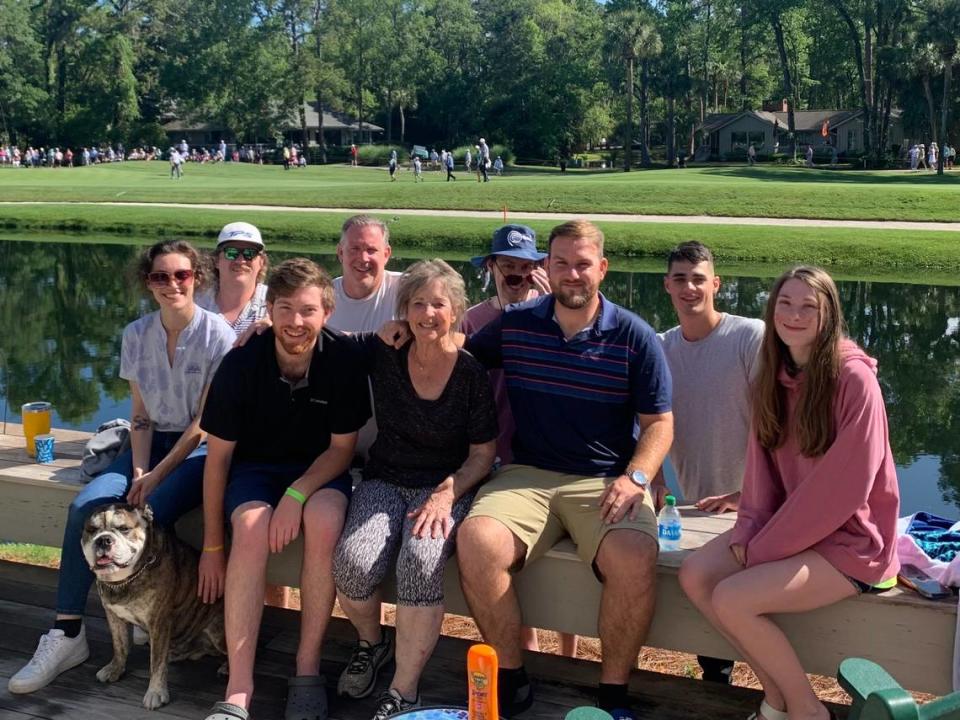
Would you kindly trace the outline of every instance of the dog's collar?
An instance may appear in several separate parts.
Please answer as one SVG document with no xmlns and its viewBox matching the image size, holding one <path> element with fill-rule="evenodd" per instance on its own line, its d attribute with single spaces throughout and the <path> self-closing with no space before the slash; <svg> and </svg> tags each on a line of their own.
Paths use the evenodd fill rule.
<svg viewBox="0 0 960 720">
<path fill-rule="evenodd" d="M 159 555 L 154 554 L 148 558 L 146 562 L 135 572 L 131 575 L 123 580 L 115 582 L 104 581 L 97 579 L 98 586 L 103 586 L 111 590 L 116 590 L 124 587 L 135 580 L 145 571 L 157 563 L 159 559 Z"/>
</svg>

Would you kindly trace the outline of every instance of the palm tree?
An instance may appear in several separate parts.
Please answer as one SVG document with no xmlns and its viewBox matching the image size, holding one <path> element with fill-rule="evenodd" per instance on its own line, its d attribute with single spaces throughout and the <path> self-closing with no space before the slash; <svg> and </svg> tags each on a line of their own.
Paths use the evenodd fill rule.
<svg viewBox="0 0 960 720">
<path fill-rule="evenodd" d="M 631 168 L 633 136 L 633 110 L 635 69 L 638 61 L 646 61 L 662 52 L 662 43 L 656 27 L 653 14 L 645 3 L 627 0 L 612 2 L 607 5 L 607 21 L 609 32 L 608 55 L 616 64 L 623 64 L 626 107 L 626 120 L 623 133 L 624 171 L 628 172 Z M 649 165 L 649 155 L 646 146 L 646 128 L 641 134 L 642 149 L 645 165 Z M 643 98 L 647 94 L 644 87 Z"/>
</svg>

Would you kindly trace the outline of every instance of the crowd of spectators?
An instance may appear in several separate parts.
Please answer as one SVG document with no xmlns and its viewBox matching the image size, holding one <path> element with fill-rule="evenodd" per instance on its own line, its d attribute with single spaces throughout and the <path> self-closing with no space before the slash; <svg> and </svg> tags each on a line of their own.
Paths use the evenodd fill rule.
<svg viewBox="0 0 960 720">
<path fill-rule="evenodd" d="M 13 145 L 0 145 L 0 166 L 35 168 L 46 167 L 50 168 L 82 166 L 131 160 L 151 160 L 160 158 L 163 154 L 159 148 L 146 146 L 134 148 L 128 152 L 120 143 L 116 145 L 82 147 L 75 153 L 71 147 L 62 148 L 53 146 L 47 147 L 41 146 L 37 147 L 29 146 L 23 149 Z"/>
<path fill-rule="evenodd" d="M 228 147 L 222 140 L 217 146 L 192 148 L 183 140 L 165 151 L 155 146 L 140 146 L 128 151 L 123 144 L 83 147 L 76 151 L 69 147 L 43 146 L 22 148 L 15 145 L 0 144 L 0 167 L 51 168 L 81 166 L 128 161 L 149 161 L 169 158 L 175 149 L 184 161 L 201 163 L 230 161 L 263 164 L 263 153 L 259 146 L 241 145 Z"/>
</svg>

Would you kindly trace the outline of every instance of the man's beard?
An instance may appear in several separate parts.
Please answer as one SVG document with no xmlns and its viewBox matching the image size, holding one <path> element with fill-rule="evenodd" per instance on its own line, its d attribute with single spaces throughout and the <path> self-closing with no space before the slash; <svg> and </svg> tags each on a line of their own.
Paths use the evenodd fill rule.
<svg viewBox="0 0 960 720">
<path fill-rule="evenodd" d="M 586 286 L 581 289 L 564 289 L 562 286 L 554 291 L 557 302 L 567 308 L 576 310 L 581 309 L 587 305 L 593 300 L 597 293 L 597 289 Z"/>
<path fill-rule="evenodd" d="M 275 335 L 284 351 L 290 355 L 300 355 L 312 349 L 317 337 L 317 333 L 308 331 L 303 337 L 299 338 L 295 341 L 282 333 Z"/>
</svg>

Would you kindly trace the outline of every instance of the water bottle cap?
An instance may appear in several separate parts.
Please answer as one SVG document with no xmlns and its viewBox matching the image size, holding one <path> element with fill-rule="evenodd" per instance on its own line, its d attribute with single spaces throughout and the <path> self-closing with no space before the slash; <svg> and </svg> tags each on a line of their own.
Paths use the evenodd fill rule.
<svg viewBox="0 0 960 720">
<path fill-rule="evenodd" d="M 676 500 L 675 496 L 671 495 L 666 495 L 665 500 L 666 505 L 671 506 L 675 506 L 676 504 Z"/>
</svg>

